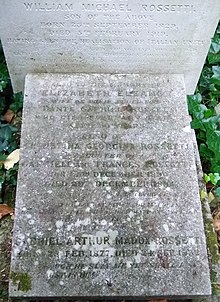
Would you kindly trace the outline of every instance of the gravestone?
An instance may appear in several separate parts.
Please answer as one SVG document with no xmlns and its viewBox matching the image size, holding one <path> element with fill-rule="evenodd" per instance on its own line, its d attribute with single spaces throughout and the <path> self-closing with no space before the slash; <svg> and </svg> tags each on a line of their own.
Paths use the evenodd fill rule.
<svg viewBox="0 0 220 302">
<path fill-rule="evenodd" d="M 182 75 L 110 75 L 98 74 L 94 75 L 82 74 L 77 75 L 44 74 L 40 75 L 28 75 L 26 80 L 24 114 L 21 147 L 21 157 L 18 184 L 11 272 L 10 297 L 21 298 L 131 298 L 173 297 L 180 298 L 206 296 L 210 294 L 210 284 L 209 273 L 193 145 L 193 135 L 190 129 L 185 96 L 184 79 Z"/>
<path fill-rule="evenodd" d="M 187 111 L 186 94 L 193 93 L 201 71 L 220 13 L 220 0 L 185 0 L 180 3 L 173 0 L 151 2 L 142 0 L 90 1 L 66 2 L 62 0 L 41 1 L 2 0 L 0 34 L 12 81 L 14 91 L 22 91 L 26 75 L 20 166 L 18 182 L 10 283 L 10 297 L 15 298 L 39 299 L 56 298 L 102 298 L 138 299 L 155 298 L 187 298 L 208 296 L 211 292 L 208 264 L 193 146 L 193 136 Z"/>
<path fill-rule="evenodd" d="M 15 92 L 23 90 L 25 74 L 32 72 L 37 73 L 47 72 L 72 73 L 80 72 L 91 73 L 120 73 L 185 74 L 186 94 L 193 94 L 210 45 L 210 41 L 220 17 L 220 0 L 184 0 L 180 2 L 172 0 L 162 1 L 156 0 L 152 2 L 144 0 L 113 0 L 105 1 L 101 0 L 67 1 L 61 0 L 51 1 L 2 0 L 0 22 L 0 34 Z"/>
</svg>

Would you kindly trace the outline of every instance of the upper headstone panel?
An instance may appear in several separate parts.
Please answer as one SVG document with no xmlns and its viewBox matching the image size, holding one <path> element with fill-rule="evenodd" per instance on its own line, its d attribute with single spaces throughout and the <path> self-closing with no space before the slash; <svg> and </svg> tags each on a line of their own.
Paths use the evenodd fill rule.
<svg viewBox="0 0 220 302">
<path fill-rule="evenodd" d="M 57 0 L 39 1 L 17 0 L 1 0 L 2 23 L 0 33 L 15 92 L 23 90 L 24 78 L 28 72 L 54 72 L 71 73 L 75 72 L 100 73 L 181 73 L 185 74 L 186 89 L 188 94 L 193 93 L 206 57 L 210 43 L 220 15 L 220 0 L 214 0 L 156 0 L 152 1 L 146 0 L 83 0 L 77 1 Z"/>
</svg>

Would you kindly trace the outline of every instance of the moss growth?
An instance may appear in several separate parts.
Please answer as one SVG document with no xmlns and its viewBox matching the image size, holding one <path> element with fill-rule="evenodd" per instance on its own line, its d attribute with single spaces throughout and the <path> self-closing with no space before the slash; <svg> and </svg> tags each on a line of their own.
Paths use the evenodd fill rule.
<svg viewBox="0 0 220 302">
<path fill-rule="evenodd" d="M 10 278 L 12 281 L 14 285 L 18 285 L 18 290 L 25 292 L 26 292 L 32 289 L 31 284 L 31 277 L 26 273 L 19 273 L 11 272 L 10 274 Z"/>
<path fill-rule="evenodd" d="M 0 222 L 0 302 L 2 298 L 3 299 L 6 299 L 8 295 L 8 284 L 10 265 L 10 255 L 9 250 L 10 252 L 10 247 L 11 233 L 13 225 L 13 222 L 10 216 L 8 216 L 3 218 Z"/>
<path fill-rule="evenodd" d="M 220 257 L 218 243 L 216 234 L 213 227 L 213 221 L 206 207 L 206 198 L 201 198 L 203 211 L 204 221 L 204 223 L 206 235 L 207 244 L 210 256 L 211 265 L 210 270 L 210 276 L 212 287 L 212 294 L 215 295 L 219 295 L 220 291 L 220 284 L 217 282 L 218 280 L 217 272 L 214 271 L 214 267 L 220 264 Z"/>
<path fill-rule="evenodd" d="M 155 166 L 156 162 L 155 164 L 155 161 L 151 160 L 147 160 L 149 161 L 145 161 L 144 165 L 144 169 L 147 169 Z"/>
<path fill-rule="evenodd" d="M 208 214 L 204 204 L 205 202 L 203 198 L 202 202 L 204 219 L 205 228 L 207 243 L 211 258 L 212 264 L 217 265 L 215 264 L 219 264 L 220 260 L 220 256 L 219 251 L 217 237 L 213 227 L 213 222 L 211 218 L 209 218 L 207 214 Z"/>
<path fill-rule="evenodd" d="M 216 282 L 217 280 L 217 274 L 214 270 L 210 270 L 210 278 L 212 286 L 212 295 L 219 295 L 220 287 L 218 283 Z"/>
<path fill-rule="evenodd" d="M 132 125 L 127 122 L 123 122 L 122 121 L 121 126 L 123 129 L 128 129 L 132 128 Z"/>
<path fill-rule="evenodd" d="M 122 108 L 122 111 L 128 111 L 130 113 L 134 112 L 133 111 L 133 107 L 129 104 L 127 105 L 122 106 L 121 110 Z"/>
</svg>

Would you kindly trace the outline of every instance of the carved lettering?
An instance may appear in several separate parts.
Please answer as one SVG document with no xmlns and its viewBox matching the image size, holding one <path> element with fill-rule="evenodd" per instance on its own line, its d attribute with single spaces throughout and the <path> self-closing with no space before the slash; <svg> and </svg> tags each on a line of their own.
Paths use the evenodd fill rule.
<svg viewBox="0 0 220 302">
<path fill-rule="evenodd" d="M 67 3 L 63 4 L 59 3 L 52 3 L 50 4 L 46 3 L 42 4 L 38 2 L 26 2 L 25 1 L 24 6 L 27 11 L 43 12 L 43 11 L 47 12 L 62 11 L 72 11 L 74 10 L 73 5 L 72 3 Z"/>
<path fill-rule="evenodd" d="M 123 12 L 131 12 L 131 9 L 128 4 L 110 4 L 98 3 L 96 4 L 82 4 L 82 11 L 89 12 L 108 12 L 112 13 Z"/>
</svg>

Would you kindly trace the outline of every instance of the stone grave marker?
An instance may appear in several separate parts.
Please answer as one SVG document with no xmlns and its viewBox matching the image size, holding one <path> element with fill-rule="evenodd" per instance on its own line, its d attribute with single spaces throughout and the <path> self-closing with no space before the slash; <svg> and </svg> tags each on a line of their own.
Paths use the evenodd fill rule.
<svg viewBox="0 0 220 302">
<path fill-rule="evenodd" d="M 197 175 L 193 146 L 193 135 L 190 129 L 187 110 L 183 75 L 136 75 L 83 74 L 73 75 L 53 74 L 27 75 L 26 81 L 21 148 L 21 157 L 18 184 L 10 285 L 10 297 L 15 298 L 91 298 L 120 298 L 141 299 L 161 297 L 188 298 L 210 295 L 210 279 L 202 217 Z"/>
<path fill-rule="evenodd" d="M 22 90 L 26 74 L 24 110 L 21 146 L 21 157 L 18 184 L 10 282 L 10 297 L 31 299 L 64 298 L 127 298 L 131 299 L 162 298 L 188 298 L 209 296 L 211 292 L 208 263 L 193 145 L 193 135 L 190 129 L 185 96 L 194 92 L 220 13 L 220 0 L 184 0 L 180 3 L 174 0 L 160 1 L 128 0 L 100 1 L 90 0 L 69 2 L 61 0 L 46 1 L 2 0 L 0 16 L 0 34 L 12 81 L 14 92 Z"/>
<path fill-rule="evenodd" d="M 144 0 L 115 0 L 105 1 L 85 0 L 77 1 L 51 0 L 47 1 L 43 0 L 34 1 L 24 0 L 1 0 L 0 34 L 15 92 L 23 90 L 25 74 L 30 73 L 54 72 L 65 73 L 120 73 L 185 74 L 186 94 L 193 94 L 210 45 L 210 41 L 220 17 L 220 0 L 184 0 L 179 2 L 175 0 L 154 0 L 153 2 Z"/>
</svg>

